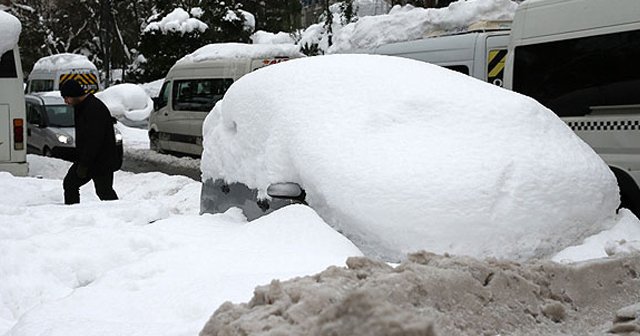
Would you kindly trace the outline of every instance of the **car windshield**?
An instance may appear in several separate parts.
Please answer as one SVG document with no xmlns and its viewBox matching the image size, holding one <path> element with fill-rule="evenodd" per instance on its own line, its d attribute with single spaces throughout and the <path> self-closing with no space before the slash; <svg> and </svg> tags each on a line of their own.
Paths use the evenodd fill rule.
<svg viewBox="0 0 640 336">
<path fill-rule="evenodd" d="M 46 111 L 49 123 L 50 126 L 63 127 L 74 127 L 74 115 L 73 108 L 69 106 L 65 105 L 46 105 Z"/>
</svg>

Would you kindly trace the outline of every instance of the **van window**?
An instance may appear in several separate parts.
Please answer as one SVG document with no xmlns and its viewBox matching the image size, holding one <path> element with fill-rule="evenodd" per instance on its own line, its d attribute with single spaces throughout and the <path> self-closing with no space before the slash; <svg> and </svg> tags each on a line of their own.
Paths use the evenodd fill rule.
<svg viewBox="0 0 640 336">
<path fill-rule="evenodd" d="M 180 111 L 190 111 L 209 112 L 218 100 L 222 99 L 227 90 L 233 82 L 233 79 L 224 78 L 226 79 L 217 78 L 215 79 L 206 79 L 180 80 L 174 81 L 173 88 L 173 110 Z"/>
<path fill-rule="evenodd" d="M 0 78 L 17 78 L 17 73 L 13 50 L 11 50 L 4 53 L 0 58 Z"/>
<path fill-rule="evenodd" d="M 159 100 L 157 106 L 158 109 L 165 107 L 168 103 L 169 97 L 170 82 L 165 82 L 162 87 L 160 91 Z"/>
<path fill-rule="evenodd" d="M 42 122 L 41 114 L 38 108 L 34 105 L 30 103 L 27 103 L 26 105 L 27 119 L 28 123 L 35 125 L 40 125 Z"/>
<path fill-rule="evenodd" d="M 589 113 L 591 107 L 600 106 L 640 104 L 640 41 L 640 31 L 625 32 L 517 47 L 514 54 L 513 90 L 534 98 L 561 116 L 583 116 Z"/>
<path fill-rule="evenodd" d="M 53 91 L 54 89 L 54 81 L 52 80 L 41 80 L 37 79 L 35 80 L 31 80 L 30 83 L 29 92 L 42 92 Z"/>
</svg>

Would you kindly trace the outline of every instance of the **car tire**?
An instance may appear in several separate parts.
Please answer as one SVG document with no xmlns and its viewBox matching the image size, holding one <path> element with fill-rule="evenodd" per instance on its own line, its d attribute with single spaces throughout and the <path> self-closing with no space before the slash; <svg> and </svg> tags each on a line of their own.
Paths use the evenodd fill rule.
<svg viewBox="0 0 640 336">
<path fill-rule="evenodd" d="M 150 148 L 151 150 L 162 154 L 164 152 L 160 146 L 160 142 L 157 133 L 153 132 L 149 134 L 150 146 Z"/>
</svg>

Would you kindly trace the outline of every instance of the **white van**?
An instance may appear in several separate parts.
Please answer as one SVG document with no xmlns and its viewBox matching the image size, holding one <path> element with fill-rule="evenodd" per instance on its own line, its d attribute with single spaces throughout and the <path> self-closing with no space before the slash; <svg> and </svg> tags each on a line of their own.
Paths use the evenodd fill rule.
<svg viewBox="0 0 640 336">
<path fill-rule="evenodd" d="M 640 215 L 640 92 L 640 7 L 640 1 L 628 0 L 540 0 L 523 2 L 515 12 L 505 74 L 505 87 L 534 98 L 552 110 L 558 115 L 609 164 L 617 178 L 620 189 L 622 205 Z"/>
<path fill-rule="evenodd" d="M 41 58 L 37 61 L 29 75 L 26 89 L 26 93 L 55 91 L 59 90 L 60 84 L 69 79 L 76 79 L 87 92 L 94 93 L 101 89 L 99 74 L 97 67 L 84 55 L 65 53 L 48 56 Z"/>
<path fill-rule="evenodd" d="M 390 55 L 414 59 L 442 66 L 500 86 L 503 84 L 503 71 L 506 58 L 510 32 L 510 21 L 481 21 L 469 26 L 466 31 L 460 33 L 444 35 L 436 35 L 416 40 L 393 43 L 382 45 L 366 52 L 375 54 Z"/>
<path fill-rule="evenodd" d="M 26 161 L 26 141 L 25 106 L 22 71 L 19 52 L 17 43 L 21 27 L 18 19 L 0 10 L 0 29 L 6 32 L 15 32 L 15 39 L 11 41 L 4 40 L 0 41 L 0 167 L 0 171 L 7 171 L 16 176 L 25 176 L 28 172 L 28 165 Z"/>
<path fill-rule="evenodd" d="M 205 118 L 217 101 L 221 100 L 229 87 L 243 75 L 268 65 L 282 62 L 292 58 L 303 56 L 296 45 L 254 45 L 234 43 L 224 43 L 222 44 L 212 44 L 204 47 L 178 61 L 168 72 L 158 98 L 154 98 L 154 110 L 149 117 L 149 136 L 151 149 L 160 152 L 172 152 L 200 156 L 203 150 L 202 143 L 202 126 Z"/>
</svg>

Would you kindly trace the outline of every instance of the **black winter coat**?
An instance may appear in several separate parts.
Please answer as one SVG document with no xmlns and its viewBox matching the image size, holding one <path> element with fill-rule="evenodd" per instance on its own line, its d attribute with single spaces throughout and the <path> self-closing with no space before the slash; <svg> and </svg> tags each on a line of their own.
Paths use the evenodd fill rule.
<svg viewBox="0 0 640 336">
<path fill-rule="evenodd" d="M 117 150 L 113 125 L 114 121 L 107 107 L 97 98 L 93 94 L 90 94 L 80 103 L 74 106 L 75 129 L 77 157 L 77 162 L 81 165 L 87 167 L 89 176 L 95 176 L 116 171 L 120 168 L 121 162 L 121 158 Z"/>
</svg>

